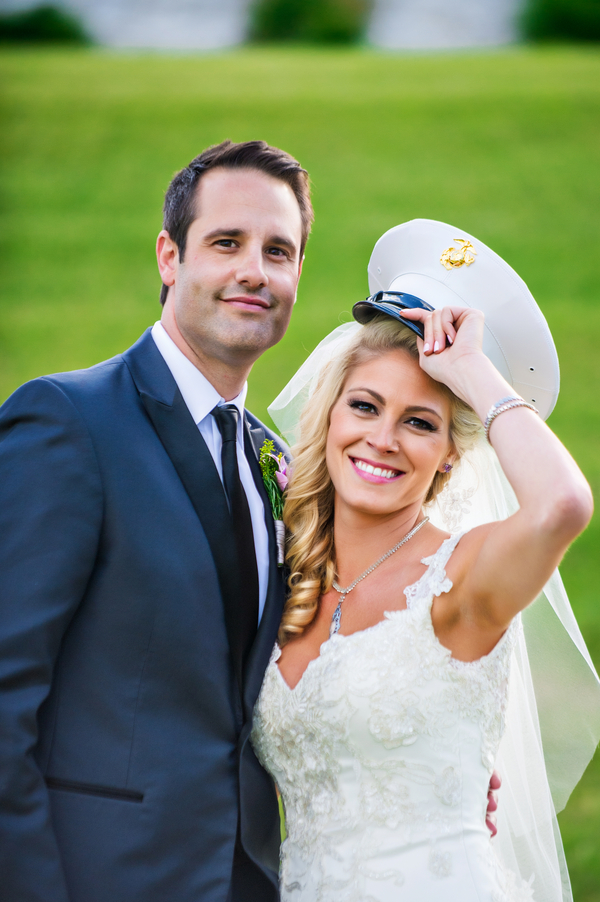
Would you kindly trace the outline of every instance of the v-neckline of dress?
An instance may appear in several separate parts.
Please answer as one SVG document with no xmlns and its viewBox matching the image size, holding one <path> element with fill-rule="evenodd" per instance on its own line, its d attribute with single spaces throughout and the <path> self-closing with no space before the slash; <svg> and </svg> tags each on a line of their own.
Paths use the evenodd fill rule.
<svg viewBox="0 0 600 902">
<path fill-rule="evenodd" d="M 360 630 L 356 630 L 349 634 L 344 634 L 339 632 L 328 638 L 319 646 L 319 654 L 310 660 L 296 684 L 292 688 L 288 683 L 284 677 L 277 662 L 282 651 L 277 644 L 276 648 L 279 654 L 271 660 L 274 667 L 275 667 L 280 679 L 287 690 L 291 693 L 295 693 L 298 688 L 303 681 L 309 670 L 314 669 L 312 665 L 315 665 L 322 660 L 324 647 L 329 645 L 333 641 L 338 640 L 347 640 L 357 636 L 363 636 L 372 632 L 390 622 L 395 615 L 402 615 L 408 613 L 411 609 L 407 606 L 406 608 L 389 611 L 385 611 L 383 618 L 376 623 L 364 628 Z"/>
</svg>

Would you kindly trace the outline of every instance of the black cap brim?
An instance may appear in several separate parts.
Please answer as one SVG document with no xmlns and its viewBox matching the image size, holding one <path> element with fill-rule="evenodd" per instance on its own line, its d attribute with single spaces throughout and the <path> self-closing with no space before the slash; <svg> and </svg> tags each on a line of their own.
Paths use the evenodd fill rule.
<svg viewBox="0 0 600 902">
<path fill-rule="evenodd" d="M 409 328 L 423 340 L 424 334 L 424 329 L 421 323 L 408 320 L 401 316 L 403 309 L 410 309 L 419 308 L 429 311 L 434 311 L 434 307 L 416 296 L 402 292 L 388 291 L 380 291 L 372 296 L 355 304 L 352 309 L 353 317 L 361 324 L 366 324 L 380 314 L 397 320 Z"/>
</svg>

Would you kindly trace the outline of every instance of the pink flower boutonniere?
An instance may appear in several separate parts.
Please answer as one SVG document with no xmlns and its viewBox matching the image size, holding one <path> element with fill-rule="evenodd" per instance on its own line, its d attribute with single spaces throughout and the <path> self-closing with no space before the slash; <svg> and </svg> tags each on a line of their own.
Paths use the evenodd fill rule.
<svg viewBox="0 0 600 902">
<path fill-rule="evenodd" d="M 265 487 L 268 495 L 275 524 L 278 554 L 278 565 L 282 567 L 284 560 L 285 530 L 282 517 L 283 517 L 284 496 L 288 483 L 287 463 L 282 453 L 276 453 L 274 444 L 272 440 L 266 439 L 260 450 L 259 461 Z"/>
</svg>

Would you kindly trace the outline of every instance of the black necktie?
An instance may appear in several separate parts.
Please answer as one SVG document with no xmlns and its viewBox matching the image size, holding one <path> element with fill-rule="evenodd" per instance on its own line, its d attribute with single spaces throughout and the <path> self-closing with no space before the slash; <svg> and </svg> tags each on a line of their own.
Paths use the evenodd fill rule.
<svg viewBox="0 0 600 902">
<path fill-rule="evenodd" d="M 211 412 L 218 426 L 222 439 L 222 450 L 221 455 L 224 486 L 232 521 L 232 528 L 239 575 L 239 614 L 234 637 L 234 645 L 232 649 L 236 670 L 242 672 L 257 631 L 259 606 L 259 587 L 255 548 L 250 511 L 239 473 L 236 445 L 238 417 L 239 411 L 234 405 L 216 406 Z"/>
</svg>

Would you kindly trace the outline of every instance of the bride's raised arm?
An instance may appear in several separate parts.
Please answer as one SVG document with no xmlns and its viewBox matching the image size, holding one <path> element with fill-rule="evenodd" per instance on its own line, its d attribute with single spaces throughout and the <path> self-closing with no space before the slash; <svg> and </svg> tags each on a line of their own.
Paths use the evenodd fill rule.
<svg viewBox="0 0 600 902">
<path fill-rule="evenodd" d="M 518 396 L 481 350 L 484 318 L 480 311 L 458 307 L 446 307 L 430 313 L 422 309 L 403 310 L 403 317 L 424 323 L 424 340 L 419 339 L 420 361 L 422 369 L 472 407 L 487 427 L 489 439 L 518 500 L 519 510 L 507 519 L 478 527 L 463 538 L 460 596 L 481 626 L 505 628 L 516 614 L 536 598 L 562 558 L 569 545 L 589 522 L 594 507 L 588 483 L 570 454 L 535 411 L 524 405 L 505 408 L 497 403 Z"/>
</svg>

